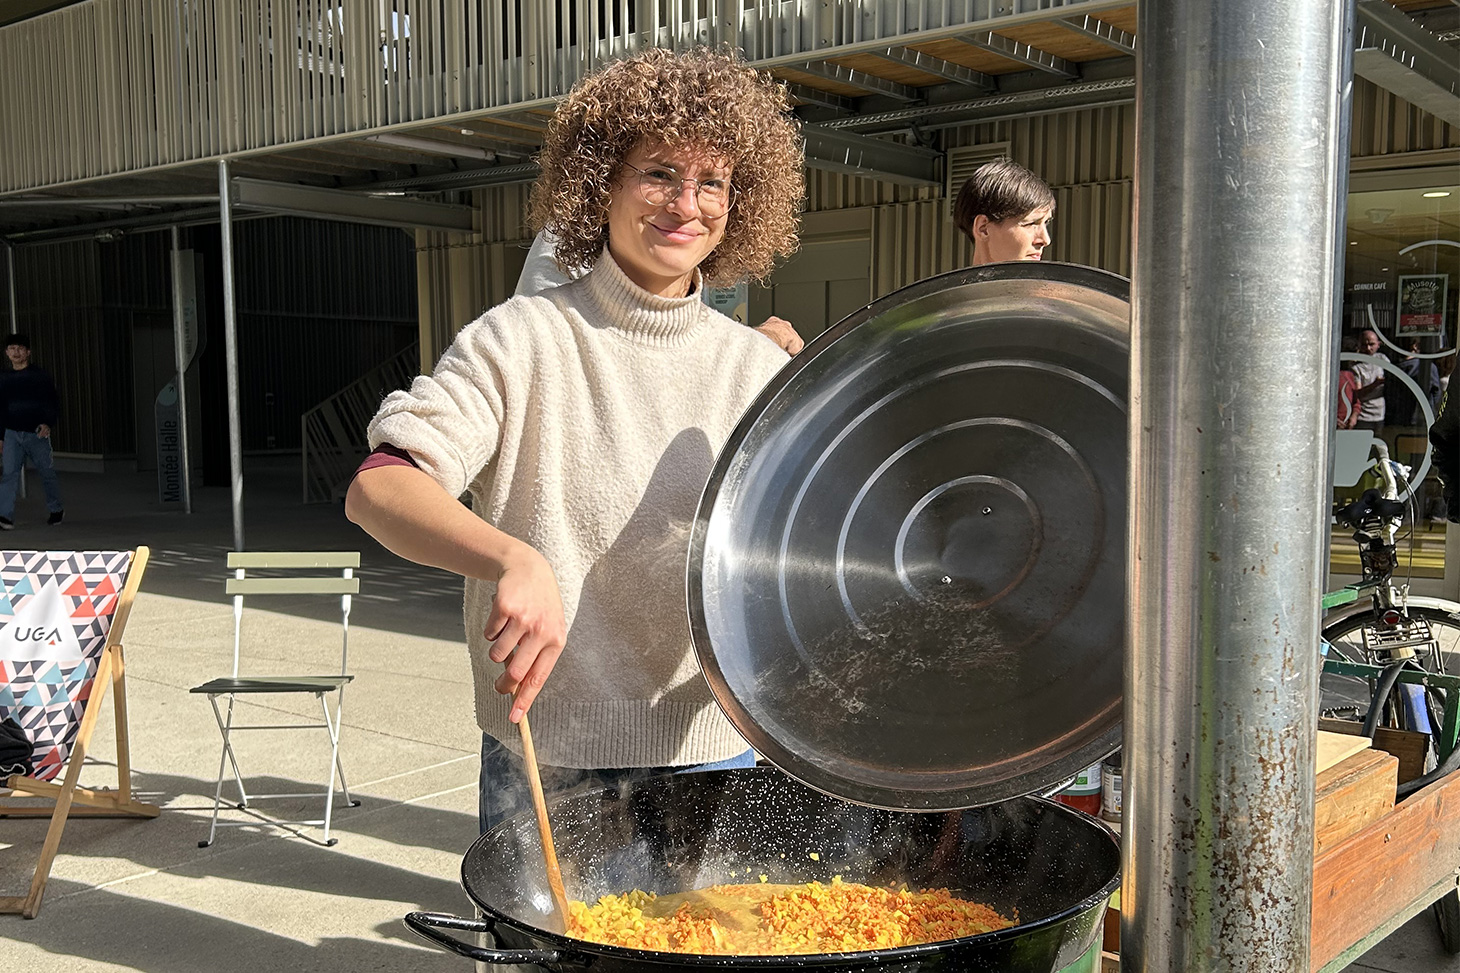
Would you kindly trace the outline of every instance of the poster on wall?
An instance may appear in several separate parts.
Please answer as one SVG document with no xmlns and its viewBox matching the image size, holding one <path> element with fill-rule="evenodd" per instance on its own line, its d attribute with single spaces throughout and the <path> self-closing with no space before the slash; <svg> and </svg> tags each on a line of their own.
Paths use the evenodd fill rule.
<svg viewBox="0 0 1460 973">
<path fill-rule="evenodd" d="M 746 324 L 748 301 L 748 285 L 745 281 L 729 287 L 704 287 L 701 294 L 704 303 L 742 324 Z"/>
<path fill-rule="evenodd" d="M 1448 275 L 1442 274 L 1428 275 L 1404 275 L 1399 277 L 1398 292 L 1398 311 L 1395 336 L 1413 337 L 1443 335 L 1447 301 Z"/>
</svg>

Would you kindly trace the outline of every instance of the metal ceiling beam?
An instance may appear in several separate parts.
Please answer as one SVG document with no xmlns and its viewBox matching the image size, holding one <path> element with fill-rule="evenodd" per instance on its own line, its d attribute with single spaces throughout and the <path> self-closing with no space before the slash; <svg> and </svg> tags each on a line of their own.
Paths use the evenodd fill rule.
<svg viewBox="0 0 1460 973">
<path fill-rule="evenodd" d="M 234 205 L 281 215 L 293 215 L 369 224 L 464 232 L 473 230 L 471 207 L 402 198 L 372 196 L 353 191 L 327 189 L 241 178 L 234 178 Z"/>
<path fill-rule="evenodd" d="M 47 207 L 70 207 L 103 209 L 120 206 L 140 206 L 191 205 L 216 203 L 217 195 L 174 195 L 170 196 L 107 196 L 85 197 L 13 198 L 0 199 L 0 209 Z"/>
<path fill-rule="evenodd" d="M 383 181 L 355 188 L 360 192 L 381 191 L 412 190 L 424 192 L 442 190 L 461 190 L 534 181 L 542 171 L 536 163 L 513 164 L 431 175 L 416 176 Z"/>
<path fill-rule="evenodd" d="M 1353 72 L 1453 126 L 1460 126 L 1460 62 L 1454 50 L 1402 12 L 1386 3 L 1363 0 L 1357 6 L 1357 37 Z"/>
<path fill-rule="evenodd" d="M 1072 62 L 1049 53 L 990 31 L 958 35 L 956 39 L 962 42 L 1069 80 L 1078 78 L 1078 71 Z"/>
<path fill-rule="evenodd" d="M 885 95 L 906 102 L 917 102 L 923 100 L 920 92 L 913 87 L 878 77 L 864 72 L 828 62 L 807 62 L 790 67 L 795 70 L 828 80 L 858 88 L 873 94 Z"/>
<path fill-rule="evenodd" d="M 804 84 L 788 83 L 787 88 L 789 95 L 796 100 L 803 103 L 831 109 L 853 114 L 856 110 L 856 100 L 844 96 L 822 91 Z"/>
<path fill-rule="evenodd" d="M 411 135 L 388 133 L 365 137 L 365 142 L 422 152 L 432 155 L 456 158 L 467 158 L 490 162 L 496 160 L 496 152 L 488 148 L 477 146 L 469 146 Z"/>
<path fill-rule="evenodd" d="M 803 128 L 806 163 L 809 167 L 869 177 L 884 181 L 917 186 L 942 186 L 938 168 L 943 155 L 938 152 L 809 124 Z"/>
<path fill-rule="evenodd" d="M 841 130 L 883 126 L 959 118 L 975 121 L 994 116 L 1005 117 L 1022 113 L 1037 114 L 1117 103 L 1128 103 L 1134 99 L 1135 83 L 1133 78 L 1118 78 L 1100 81 L 1087 82 L 932 105 L 925 105 L 837 119 L 819 123 L 819 127 Z"/>
<path fill-rule="evenodd" d="M 996 90 L 997 83 L 993 77 L 970 68 L 906 47 L 890 47 L 869 52 L 873 56 L 954 82 L 988 91 Z"/>
<path fill-rule="evenodd" d="M 1124 54 L 1134 56 L 1136 52 L 1136 37 L 1119 28 L 1090 16 L 1086 15 L 1077 17 L 1065 18 L 1059 21 L 1060 26 L 1083 36 L 1100 42 Z"/>
</svg>

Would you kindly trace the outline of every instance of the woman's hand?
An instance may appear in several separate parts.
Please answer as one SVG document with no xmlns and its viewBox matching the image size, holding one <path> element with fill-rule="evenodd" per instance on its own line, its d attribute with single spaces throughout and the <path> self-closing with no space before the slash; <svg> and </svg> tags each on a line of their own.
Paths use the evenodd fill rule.
<svg viewBox="0 0 1460 973">
<path fill-rule="evenodd" d="M 519 542 L 503 560 L 493 606 L 484 630 L 485 637 L 494 642 L 489 655 L 494 662 L 507 663 L 504 672 L 495 682 L 496 692 L 515 695 L 509 718 L 515 724 L 525 715 L 547 679 L 564 648 L 566 625 L 559 588 L 551 568 L 545 558 L 528 544 Z"/>
</svg>

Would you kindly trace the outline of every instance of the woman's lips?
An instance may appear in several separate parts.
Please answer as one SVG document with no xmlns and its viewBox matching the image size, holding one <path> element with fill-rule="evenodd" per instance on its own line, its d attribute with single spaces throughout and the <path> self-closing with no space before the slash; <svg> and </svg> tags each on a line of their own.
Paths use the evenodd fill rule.
<svg viewBox="0 0 1460 973">
<path fill-rule="evenodd" d="M 656 224 L 649 223 L 652 227 L 669 240 L 676 243 L 690 243 L 697 239 L 701 234 L 683 227 L 671 229 L 667 229 Z"/>
</svg>

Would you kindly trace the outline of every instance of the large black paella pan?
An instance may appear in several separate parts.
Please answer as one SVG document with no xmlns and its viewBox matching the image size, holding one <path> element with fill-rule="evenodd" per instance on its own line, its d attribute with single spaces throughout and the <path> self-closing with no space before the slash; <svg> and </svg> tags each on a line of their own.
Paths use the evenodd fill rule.
<svg viewBox="0 0 1460 973">
<path fill-rule="evenodd" d="M 569 897 L 591 902 L 601 895 L 635 888 L 665 894 L 766 877 L 772 884 L 841 878 L 875 886 L 902 883 L 914 888 L 951 888 L 956 894 L 1021 918 L 1018 927 L 947 942 L 859 953 L 774 956 L 710 956 L 626 949 L 572 939 L 557 932 L 534 819 L 528 813 L 483 834 L 465 855 L 461 882 L 484 916 L 480 921 L 415 912 L 407 920 L 414 930 L 464 956 L 494 964 L 533 964 L 551 970 L 635 971 L 709 968 L 733 970 L 803 967 L 844 971 L 993 971 L 1027 973 L 1097 969 L 1101 923 L 1107 902 L 1118 883 L 1120 856 L 1115 837 L 1091 819 L 1057 803 L 1026 797 L 972 810 L 937 813 L 888 811 L 842 802 L 798 783 L 771 767 L 666 777 L 550 803 L 550 817 Z M 498 947 L 486 949 L 454 938 L 445 929 L 494 933 Z"/>
</svg>

